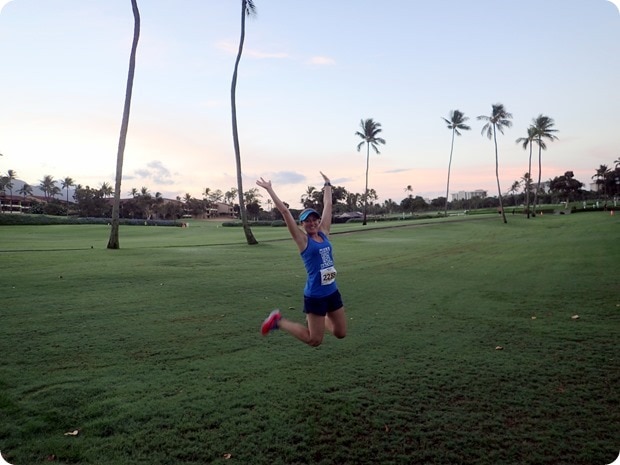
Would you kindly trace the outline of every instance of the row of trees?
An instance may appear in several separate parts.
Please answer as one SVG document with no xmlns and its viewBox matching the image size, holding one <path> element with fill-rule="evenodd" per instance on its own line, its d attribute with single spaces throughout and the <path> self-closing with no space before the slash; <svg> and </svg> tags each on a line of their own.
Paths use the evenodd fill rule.
<svg viewBox="0 0 620 465">
<path fill-rule="evenodd" d="M 139 189 L 133 188 L 128 192 L 129 198 L 122 201 L 119 207 L 119 217 L 147 219 L 178 219 L 185 215 L 200 217 L 210 213 L 221 203 L 228 204 L 239 215 L 239 205 L 234 203 L 239 194 L 234 187 L 225 192 L 219 189 L 205 188 L 200 199 L 188 193 L 172 202 L 164 198 L 160 192 L 151 193 L 146 186 Z M 499 199 L 495 197 L 476 197 L 471 199 L 450 201 L 442 196 L 429 201 L 413 194 L 413 187 L 409 185 L 403 189 L 407 196 L 398 203 L 390 198 L 378 203 L 379 196 L 375 189 L 367 187 L 364 193 L 349 192 L 344 186 L 334 186 L 332 190 L 334 214 L 364 210 L 370 215 L 379 215 L 443 210 L 447 214 L 446 205 L 455 210 L 467 210 L 499 206 Z M 46 174 L 37 187 L 43 191 L 46 201 L 34 206 L 31 211 L 37 213 L 77 215 L 85 217 L 111 217 L 113 207 L 110 199 L 115 193 L 109 183 L 105 182 L 97 188 L 76 184 L 70 176 L 58 181 Z M 555 203 L 579 200 L 600 199 L 604 200 L 613 195 L 620 195 L 620 158 L 613 170 L 602 164 L 592 177 L 599 188 L 596 193 L 582 190 L 583 183 L 575 179 L 573 171 L 568 171 L 547 181 L 545 189 L 541 188 L 535 194 L 540 203 Z M 253 188 L 243 194 L 245 208 L 250 218 L 274 219 L 279 217 L 269 198 L 264 205 L 259 189 Z M 510 206 L 527 205 L 527 199 L 533 197 L 536 186 L 526 172 L 520 180 L 515 180 L 505 195 L 510 197 Z M 0 195 L 5 195 L 8 190 L 12 200 L 14 192 L 25 198 L 33 194 L 33 187 L 26 183 L 13 192 L 16 170 L 8 170 L 5 176 L 0 176 Z M 322 209 L 323 190 L 309 185 L 300 198 L 300 203 L 306 208 Z M 69 196 L 71 186 L 75 188 L 71 202 Z"/>
</svg>

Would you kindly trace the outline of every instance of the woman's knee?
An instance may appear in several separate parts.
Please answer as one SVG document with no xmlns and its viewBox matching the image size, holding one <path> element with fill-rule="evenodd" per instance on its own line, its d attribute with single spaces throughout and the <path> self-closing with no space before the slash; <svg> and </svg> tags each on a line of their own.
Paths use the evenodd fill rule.
<svg viewBox="0 0 620 465">
<path fill-rule="evenodd" d="M 307 340 L 307 344 L 312 347 L 316 347 L 320 346 L 322 342 L 322 338 L 316 337 L 311 337 Z"/>
</svg>

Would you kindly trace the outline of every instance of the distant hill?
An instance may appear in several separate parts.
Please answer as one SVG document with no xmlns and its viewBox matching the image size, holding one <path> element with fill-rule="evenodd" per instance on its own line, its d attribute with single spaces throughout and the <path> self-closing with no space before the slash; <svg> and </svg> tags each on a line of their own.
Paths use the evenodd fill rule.
<svg viewBox="0 0 620 465">
<path fill-rule="evenodd" d="M 15 178 L 12 182 L 13 186 L 12 191 L 14 196 L 18 196 L 21 195 L 17 192 L 27 183 L 32 187 L 32 195 L 41 197 L 45 195 L 43 191 L 38 187 L 39 182 L 35 183 L 28 183 L 24 181 Z M 56 198 L 66 199 L 67 193 L 65 189 L 61 189 L 61 194 Z M 73 197 L 75 190 L 74 188 L 69 188 L 69 200 L 73 202 Z M 61 187 L 62 183 L 59 180 L 56 184 L 60 189 Z M 5 191 L 8 196 L 9 190 L 7 188 Z"/>
</svg>

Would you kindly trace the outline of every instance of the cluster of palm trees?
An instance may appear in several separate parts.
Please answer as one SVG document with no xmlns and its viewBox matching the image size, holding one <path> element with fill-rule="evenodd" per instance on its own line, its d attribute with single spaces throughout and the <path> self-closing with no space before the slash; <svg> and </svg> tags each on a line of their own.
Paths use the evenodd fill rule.
<svg viewBox="0 0 620 465">
<path fill-rule="evenodd" d="M 512 126 L 512 114 L 507 111 L 502 103 L 492 104 L 492 110 L 490 115 L 481 115 L 476 118 L 484 122 L 481 133 L 494 141 L 495 153 L 495 172 L 498 192 L 499 208 L 503 222 L 507 223 L 503 205 L 503 201 L 499 175 L 499 162 L 497 136 L 498 131 L 503 135 L 505 129 Z M 540 189 L 540 185 L 542 169 L 542 150 L 546 149 L 545 140 L 552 141 L 556 139 L 553 119 L 541 114 L 532 120 L 532 124 L 528 129 L 528 137 L 517 139 L 517 143 L 521 143 L 525 149 L 530 147 L 530 157 L 526 179 L 531 180 L 531 166 L 532 144 L 536 143 L 539 150 L 538 184 L 534 198 L 534 209 L 537 202 L 537 194 Z M 368 176 L 370 147 L 379 155 L 378 146 L 387 143 L 379 135 L 382 131 L 381 124 L 370 118 L 360 122 L 361 130 L 354 133 L 362 139 L 357 148 L 358 152 L 365 143 L 366 145 L 366 179 L 364 195 L 363 225 L 367 224 Z M 444 208 L 444 213 L 447 217 L 451 167 L 454 148 L 455 135 L 460 136 L 462 131 L 471 130 L 470 126 L 466 124 L 468 119 L 463 112 L 457 109 L 450 112 L 448 119 L 442 118 L 452 133 L 446 190 L 446 196 Z M 530 216 L 529 188 L 526 208 L 528 219 Z"/>
<path fill-rule="evenodd" d="M 56 186 L 57 181 L 50 175 L 45 175 L 38 187 L 43 193 L 46 200 L 52 199 L 61 194 L 61 189 L 66 189 L 67 197 L 67 205 L 68 203 L 69 188 L 75 186 L 73 179 L 69 177 L 64 178 L 61 182 L 61 187 Z M 11 198 L 10 205 L 11 205 L 10 209 L 12 210 L 12 203 L 14 182 L 17 178 L 17 173 L 14 169 L 9 169 L 5 176 L 0 176 L 0 191 L 3 192 L 8 189 Z M 33 195 L 34 187 L 27 183 L 25 183 L 15 192 L 25 198 Z"/>
<path fill-rule="evenodd" d="M 542 114 L 532 120 L 532 124 L 527 131 L 528 135 L 516 140 L 526 150 L 529 146 L 530 152 L 528 170 L 524 177 L 526 181 L 526 207 L 527 217 L 530 218 L 530 201 L 529 196 L 531 181 L 531 168 L 532 146 L 535 142 L 538 146 L 539 158 L 538 183 L 534 196 L 534 216 L 537 200 L 537 195 L 540 189 L 542 170 L 542 150 L 546 150 L 546 140 L 552 141 L 558 139 L 554 134 L 558 131 L 554 127 L 554 119 Z M 497 140 L 497 131 L 504 135 L 504 130 L 512 126 L 512 114 L 507 111 L 502 103 L 492 104 L 492 110 L 490 115 L 481 115 L 476 118 L 485 122 L 481 133 L 494 141 L 495 155 L 495 172 L 498 192 L 499 206 L 503 222 L 507 223 L 503 205 L 503 201 L 499 175 L 499 162 Z M 465 123 L 468 119 L 460 110 L 454 110 L 449 114 L 449 119 L 443 118 L 452 133 L 452 139 L 448 170 L 448 177 L 446 193 L 445 214 L 447 215 L 450 175 L 455 135 L 461 135 L 461 131 L 472 129 Z M 511 189 L 516 189 L 514 183 Z"/>
<path fill-rule="evenodd" d="M 605 198 L 609 197 L 610 193 L 620 194 L 620 157 L 614 161 L 615 168 L 613 170 L 603 163 L 597 168 L 595 173 L 592 178 L 597 186 L 597 191 L 601 192 Z"/>
</svg>

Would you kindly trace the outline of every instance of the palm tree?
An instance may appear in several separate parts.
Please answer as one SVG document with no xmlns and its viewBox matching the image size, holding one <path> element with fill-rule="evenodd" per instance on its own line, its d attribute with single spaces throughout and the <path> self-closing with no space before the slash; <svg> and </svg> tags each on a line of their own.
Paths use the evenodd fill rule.
<svg viewBox="0 0 620 465">
<path fill-rule="evenodd" d="M 517 144 L 521 143 L 524 150 L 529 147 L 529 154 L 528 169 L 527 174 L 529 179 L 531 179 L 531 170 L 532 148 L 533 142 L 536 137 L 536 129 L 534 126 L 530 126 L 527 131 L 528 136 L 519 138 L 516 141 Z M 527 185 L 526 194 L 526 208 L 527 218 L 530 218 L 530 187 L 531 186 Z"/>
<path fill-rule="evenodd" d="M 316 189 L 314 186 L 308 186 L 306 191 L 302 196 L 300 200 L 304 208 L 315 208 L 316 206 L 314 202 L 314 200 Z"/>
<path fill-rule="evenodd" d="M 240 214 L 245 235 L 248 245 L 254 245 L 259 243 L 253 235 L 248 222 L 243 193 L 242 178 L 240 147 L 238 133 L 236 107 L 236 87 L 238 71 L 238 67 L 242 54 L 245 37 L 245 22 L 246 16 L 254 15 L 256 11 L 253 0 L 241 0 L 241 32 L 238 50 L 233 73 L 231 88 L 231 101 L 232 123 L 233 141 L 235 153 L 237 176 L 237 191 L 239 203 Z"/>
<path fill-rule="evenodd" d="M 114 191 L 110 184 L 107 182 L 103 182 L 100 187 L 100 190 L 103 196 L 107 198 L 113 195 Z"/>
<path fill-rule="evenodd" d="M 27 195 L 32 195 L 33 191 L 33 187 L 26 183 L 24 183 L 22 187 L 16 192 L 24 197 L 24 200 Z"/>
<path fill-rule="evenodd" d="M 10 203 L 9 212 L 13 214 L 12 199 L 13 195 L 12 194 L 12 189 L 14 185 L 12 181 L 16 179 L 17 175 L 16 171 L 9 169 L 7 172 L 6 178 L 5 187 L 9 189 L 10 197 Z"/>
<path fill-rule="evenodd" d="M 526 197 L 529 198 L 529 191 L 531 191 L 532 186 L 531 173 L 527 172 L 521 177 L 521 182 L 526 193 Z"/>
<path fill-rule="evenodd" d="M 512 185 L 509 191 L 511 194 L 513 198 L 513 201 L 515 208 L 517 204 L 515 195 L 518 191 L 521 185 L 521 183 L 519 180 L 515 180 Z"/>
<path fill-rule="evenodd" d="M 70 177 L 66 177 L 61 181 L 61 185 L 63 189 L 66 189 L 66 193 L 67 211 L 67 215 L 68 217 L 69 209 L 69 199 L 68 201 L 69 195 L 69 188 L 75 185 L 75 184 L 74 180 Z"/>
<path fill-rule="evenodd" d="M 114 195 L 110 236 L 107 246 L 108 249 L 120 249 L 119 236 L 119 226 L 120 198 L 124 152 L 128 129 L 131 101 L 135 69 L 137 47 L 140 34 L 140 17 L 137 0 L 131 0 L 132 9 L 134 18 L 134 30 L 129 62 L 125 99 L 118 146 Z"/>
<path fill-rule="evenodd" d="M 503 130 L 512 126 L 511 118 L 512 120 L 512 114 L 506 111 L 502 103 L 492 104 L 492 112 L 490 116 L 482 115 L 477 117 L 478 120 L 487 121 L 480 132 L 484 135 L 486 131 L 487 138 L 494 140 L 495 152 L 496 177 L 501 215 L 504 222 L 506 225 L 507 221 L 503 207 L 502 195 L 500 185 L 499 176 L 497 139 L 496 135 L 498 130 L 503 134 Z"/>
<path fill-rule="evenodd" d="M 357 151 L 359 152 L 362 146 L 366 143 L 367 151 L 364 198 L 363 215 L 363 225 L 367 224 L 368 186 L 369 156 L 370 147 L 372 147 L 376 154 L 380 154 L 378 147 L 379 144 L 383 145 L 387 142 L 382 138 L 376 136 L 382 131 L 380 123 L 376 122 L 371 118 L 365 120 L 361 120 L 360 124 L 362 131 L 358 131 L 354 134 L 358 136 L 363 140 L 357 145 Z"/>
<path fill-rule="evenodd" d="M 537 187 L 534 196 L 534 209 L 533 216 L 536 212 L 537 196 L 540 189 L 541 177 L 542 170 L 541 167 L 541 158 L 542 150 L 547 148 L 543 138 L 548 139 L 551 141 L 559 139 L 553 134 L 559 130 L 553 129 L 554 121 L 553 119 L 547 116 L 540 114 L 537 118 L 533 119 L 533 124 L 536 134 L 534 141 L 537 143 L 539 151 L 539 158 L 538 156 L 539 166 Z"/>
<path fill-rule="evenodd" d="M 8 178 L 4 176 L 0 176 L 0 191 L 2 194 L 2 196 L 5 196 L 5 189 L 8 182 Z M 0 211 L 1 213 L 1 208 Z"/>
<path fill-rule="evenodd" d="M 161 218 L 162 208 L 165 205 L 163 196 L 160 192 L 156 192 L 154 197 L 154 201 L 151 205 L 152 210 L 154 211 L 156 215 L 156 219 Z"/>
<path fill-rule="evenodd" d="M 238 189 L 233 187 L 223 195 L 226 203 L 232 205 L 234 200 L 237 196 Z"/>
<path fill-rule="evenodd" d="M 132 197 L 132 198 L 136 198 L 138 195 L 138 190 L 134 187 L 130 190 L 129 195 L 133 196 Z"/>
<path fill-rule="evenodd" d="M 603 196 L 606 197 L 606 180 L 611 172 L 607 165 L 600 165 L 595 174 L 590 178 L 595 179 L 596 177 L 597 192 L 602 188 Z"/>
<path fill-rule="evenodd" d="M 450 113 L 449 119 L 442 118 L 445 122 L 447 124 L 447 128 L 452 131 L 452 137 L 448 171 L 446 195 L 445 208 L 445 215 L 447 218 L 448 200 L 449 196 L 450 174 L 453 151 L 454 139 L 455 134 L 459 136 L 461 135 L 460 130 L 470 130 L 471 128 L 464 123 L 470 118 L 464 116 L 462 112 L 458 110 L 455 110 Z"/>
<path fill-rule="evenodd" d="M 43 192 L 47 201 L 50 197 L 54 192 L 57 187 L 55 184 L 56 182 L 51 175 L 45 175 L 43 179 L 40 182 L 39 187 Z"/>
</svg>

